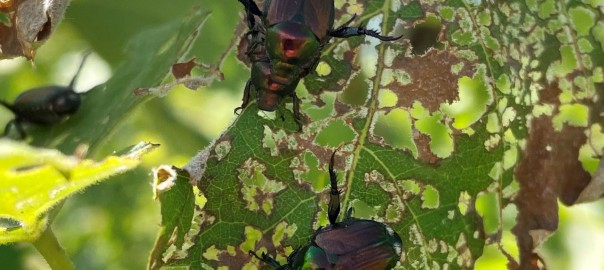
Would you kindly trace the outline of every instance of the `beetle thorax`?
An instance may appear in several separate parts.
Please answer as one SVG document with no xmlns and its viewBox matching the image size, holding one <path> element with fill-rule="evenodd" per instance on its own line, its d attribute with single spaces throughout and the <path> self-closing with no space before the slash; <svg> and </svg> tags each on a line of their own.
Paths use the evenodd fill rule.
<svg viewBox="0 0 604 270">
<path fill-rule="evenodd" d="M 66 93 L 62 95 L 58 95 L 52 102 L 53 109 L 55 113 L 60 114 L 65 114 L 69 115 L 75 113 L 79 107 L 81 102 L 80 95 L 72 91 Z"/>
<path fill-rule="evenodd" d="M 320 51 L 320 43 L 310 28 L 297 22 L 285 21 L 272 26 L 267 29 L 266 40 L 267 51 L 272 63 L 282 62 L 302 68 L 306 68 L 313 64 Z"/>
</svg>

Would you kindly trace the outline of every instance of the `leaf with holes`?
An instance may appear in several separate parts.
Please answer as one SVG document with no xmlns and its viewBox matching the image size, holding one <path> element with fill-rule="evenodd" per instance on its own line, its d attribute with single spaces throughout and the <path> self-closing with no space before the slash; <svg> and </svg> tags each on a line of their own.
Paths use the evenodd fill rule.
<svg viewBox="0 0 604 270">
<path fill-rule="evenodd" d="M 371 38 L 333 39 L 324 49 L 316 73 L 305 78 L 297 90 L 306 124 L 298 133 L 290 110 L 283 103 L 276 113 L 260 112 L 253 104 L 247 107 L 228 130 L 186 167 L 207 203 L 195 209 L 193 225 L 187 236 L 194 245 L 167 248 L 163 258 L 168 267 L 187 266 L 193 269 L 226 267 L 234 269 L 263 267 L 262 263 L 248 255 L 248 251 L 265 252 L 282 264 L 293 250 L 306 244 L 317 229 L 327 224 L 328 157 L 337 149 L 336 162 L 343 209 L 354 208 L 354 217 L 381 221 L 392 227 L 402 238 L 405 250 L 396 269 L 467 269 L 473 267 L 486 245 L 493 245 L 510 258 L 510 265 L 530 269 L 537 266 L 533 250 L 557 225 L 557 198 L 568 204 L 574 203 L 588 184 L 598 164 L 604 142 L 601 124 L 603 71 L 596 63 L 602 63 L 604 49 L 602 14 L 596 5 L 547 1 L 535 6 L 516 2 L 412 1 L 370 0 L 338 2 L 336 6 L 336 26 L 357 13 L 355 24 L 364 23 L 388 35 L 401 31 L 406 35 L 404 41 L 380 42 Z M 513 201 L 518 206 L 517 225 L 513 231 L 518 239 L 519 257 L 498 245 L 503 237 L 509 237 L 511 228 L 501 220 L 504 211 L 514 213 Z M 600 197 L 602 192 L 582 196 Z"/>
</svg>

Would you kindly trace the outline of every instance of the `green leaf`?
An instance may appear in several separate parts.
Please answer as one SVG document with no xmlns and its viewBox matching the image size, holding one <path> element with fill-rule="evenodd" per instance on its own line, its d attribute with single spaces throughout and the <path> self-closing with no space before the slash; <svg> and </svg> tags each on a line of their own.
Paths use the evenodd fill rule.
<svg viewBox="0 0 604 270">
<path fill-rule="evenodd" d="M 162 226 L 156 240 L 154 249 L 151 254 L 148 269 L 159 269 L 163 264 L 163 251 L 168 249 L 171 244 L 180 249 L 185 241 L 185 236 L 191 228 L 195 204 L 195 196 L 192 187 L 188 181 L 189 175 L 184 171 L 168 167 L 159 167 L 154 172 L 154 186 L 155 198 L 160 200 L 161 204 Z"/>
<path fill-rule="evenodd" d="M 176 19 L 159 27 L 142 32 L 133 38 L 127 47 L 122 64 L 115 69 L 114 74 L 107 82 L 92 89 L 85 94 L 79 111 L 68 120 L 50 127 L 41 127 L 34 130 L 30 133 L 34 138 L 32 144 L 36 145 L 56 147 L 64 152 L 72 152 L 80 144 L 86 144 L 90 146 L 90 152 L 96 153 L 109 136 L 134 109 L 150 98 L 149 96 L 137 96 L 132 93 L 135 89 L 143 87 L 155 87 L 171 76 L 170 71 L 171 66 L 187 55 L 208 15 L 195 8 L 188 16 Z"/>
<path fill-rule="evenodd" d="M 381 125 L 395 134 L 400 127 L 379 122 L 390 109 L 377 104 L 381 91 L 370 91 L 369 99 L 359 105 L 336 110 L 342 103 L 329 95 L 304 95 L 303 112 L 315 116 L 300 134 L 291 132 L 296 130 L 290 111 L 284 107 L 279 110 L 285 114 L 285 123 L 278 117 L 267 117 L 265 112 L 259 112 L 254 104 L 248 106 L 234 124 L 209 149 L 211 154 L 207 162 L 191 161 L 187 168 L 204 165 L 205 171 L 198 183 L 200 191 L 208 200 L 202 209 L 196 208 L 194 220 L 200 220 L 198 235 L 193 246 L 164 252 L 168 265 L 187 265 L 192 269 L 201 269 L 204 265 L 214 267 L 226 266 L 231 268 L 256 267 L 258 262 L 246 253 L 250 250 L 268 253 L 282 263 L 292 250 L 305 244 L 316 229 L 327 224 L 326 214 L 328 181 L 326 170 L 329 156 L 337 147 L 336 166 L 342 191 L 342 209 L 355 208 L 354 216 L 375 219 L 391 226 L 403 238 L 405 251 L 401 266 L 408 267 L 415 265 L 421 268 L 449 264 L 450 269 L 468 268 L 481 253 L 484 240 L 477 234 L 480 224 L 472 206 L 462 214 L 458 207 L 463 193 L 473 197 L 493 183 L 488 174 L 502 156 L 501 147 L 489 152 L 482 143 L 489 137 L 484 124 L 473 125 L 473 137 L 457 136 L 454 144 L 458 151 L 446 150 L 448 158 L 439 161 L 440 152 L 431 153 L 431 148 L 452 147 L 452 141 L 448 142 L 449 146 L 430 145 L 430 139 L 423 142 L 406 138 L 405 149 L 414 149 L 419 146 L 416 160 L 413 153 L 399 150 L 399 143 L 391 145 L 372 128 Z M 330 61 L 331 56 L 346 53 L 359 54 L 360 47 L 378 55 L 376 64 L 366 63 L 362 67 L 377 67 L 369 73 L 371 89 L 380 89 L 382 82 L 389 81 L 381 76 L 393 68 L 385 65 L 386 50 L 403 51 L 400 43 L 378 43 L 377 47 L 355 43 L 361 39 L 334 40 L 332 45 L 348 43 L 348 48 L 326 49 L 323 60 L 333 70 L 322 78 L 310 77 L 304 81 L 310 92 L 326 88 L 337 90 L 348 86 L 341 83 L 352 74 L 345 71 L 351 68 L 345 61 Z M 378 15 L 390 27 L 395 17 L 383 8 L 362 16 L 366 20 Z M 448 126 L 432 138 L 439 138 L 451 132 L 452 127 Z M 419 188 L 415 193 L 409 193 L 405 188 L 411 182 Z M 372 1 L 373 5 L 388 7 L 391 1 Z M 392 87 L 390 92 L 400 96 L 398 88 Z M 383 26 L 381 33 L 390 33 L 390 29 Z M 282 128 L 289 132 L 286 136 L 280 135 Z M 320 117 L 314 112 L 324 110 Z M 438 124 L 445 121 L 435 117 Z M 424 132 L 430 133 L 432 128 L 426 128 Z M 182 198 L 182 204 L 191 202 Z M 477 122 L 474 118 L 467 126 Z M 472 198 L 465 203 L 472 205 Z"/>
<path fill-rule="evenodd" d="M 0 244 L 22 241 L 35 241 L 46 228 L 47 224 L 47 212 L 68 197 L 92 185 L 107 179 L 113 175 L 133 169 L 140 163 L 139 156 L 154 146 L 147 144 L 143 144 L 122 156 L 110 156 L 99 162 L 84 160 L 71 156 L 65 156 L 57 150 L 34 148 L 22 143 L 1 139 L 0 144 L 0 205 Z"/>
<path fill-rule="evenodd" d="M 270 255 L 283 265 L 291 251 L 307 244 L 315 231 L 328 223 L 326 216 L 328 183 L 326 172 L 330 155 L 335 150 L 342 209 L 353 208 L 355 217 L 385 222 L 400 235 L 404 245 L 404 253 L 396 269 L 471 269 L 488 245 L 506 254 L 521 250 L 517 258 L 509 256 L 510 263 L 531 269 L 536 246 L 557 227 L 557 199 L 572 205 L 591 177 L 580 161 L 593 167 L 602 151 L 592 146 L 601 126 L 601 88 L 601 69 L 594 68 L 604 57 L 596 44 L 601 39 L 584 36 L 599 29 L 595 20 L 581 18 L 581 14 L 597 14 L 597 9 L 578 3 L 543 2 L 539 7 L 520 2 L 448 1 L 415 1 L 406 4 L 392 0 L 370 0 L 339 3 L 335 25 L 356 13 L 360 16 L 354 23 L 366 23 L 368 28 L 379 28 L 381 33 L 396 33 L 398 26 L 421 26 L 430 17 L 430 27 L 403 30 L 407 39 L 401 42 L 379 42 L 370 38 L 333 39 L 324 49 L 317 74 L 308 75 L 298 87 L 302 111 L 308 122 L 298 134 L 288 103 L 273 113 L 259 111 L 253 101 L 215 142 L 185 167 L 191 176 L 189 180 L 208 201 L 195 207 L 191 230 L 193 245 L 161 252 L 168 267 L 185 266 L 191 269 L 219 268 L 252 269 L 265 266 L 247 253 L 251 250 Z M 511 228 L 502 217 L 510 209 L 519 211 L 508 216 L 519 222 L 513 232 L 519 240 L 518 248 L 501 243 L 502 234 L 509 237 Z M 192 200 L 181 198 L 179 203 L 186 204 Z M 576 18 L 571 25 L 565 15 Z M 409 45 L 428 49 L 415 51 Z"/>
</svg>

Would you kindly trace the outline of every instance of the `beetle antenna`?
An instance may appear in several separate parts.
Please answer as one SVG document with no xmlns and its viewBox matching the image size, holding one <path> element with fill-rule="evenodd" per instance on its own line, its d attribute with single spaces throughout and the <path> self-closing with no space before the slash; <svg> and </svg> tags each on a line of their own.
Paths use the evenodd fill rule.
<svg viewBox="0 0 604 270">
<path fill-rule="evenodd" d="M 328 207 L 328 217 L 331 225 L 335 225 L 338 216 L 340 211 L 340 192 L 337 185 L 337 176 L 333 168 L 336 151 L 335 150 L 331 156 L 329 165 L 330 185 L 331 183 L 330 195 L 330 199 Z"/>
<path fill-rule="evenodd" d="M 10 120 L 5 126 L 4 132 L 3 133 L 1 137 L 0 135 L 0 138 L 7 137 L 8 137 L 8 136 L 10 132 L 11 126 L 15 124 L 15 120 L 13 119 L 14 120 Z"/>
<path fill-rule="evenodd" d="M 87 51 L 84 55 L 82 60 L 76 72 L 76 73 L 69 84 L 68 87 L 73 90 L 73 88 L 83 66 L 87 58 L 91 53 L 91 51 Z"/>
<path fill-rule="evenodd" d="M 0 105 L 1 105 L 12 111 L 12 112 L 16 114 L 16 113 L 12 105 L 5 101 L 4 100 L 0 100 Z"/>
</svg>

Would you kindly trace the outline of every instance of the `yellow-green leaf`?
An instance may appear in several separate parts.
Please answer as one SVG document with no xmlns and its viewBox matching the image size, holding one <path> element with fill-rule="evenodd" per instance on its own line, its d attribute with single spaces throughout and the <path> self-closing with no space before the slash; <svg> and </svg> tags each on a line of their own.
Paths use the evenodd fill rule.
<svg viewBox="0 0 604 270">
<path fill-rule="evenodd" d="M 156 145 L 141 143 L 122 156 L 110 156 L 99 162 L 66 155 L 54 149 L 35 148 L 23 143 L 2 139 L 0 143 L 0 244 L 21 241 L 34 241 L 46 227 L 47 221 L 45 213 L 66 198 L 113 175 L 127 171 L 137 166 L 140 162 L 138 157 Z"/>
</svg>

